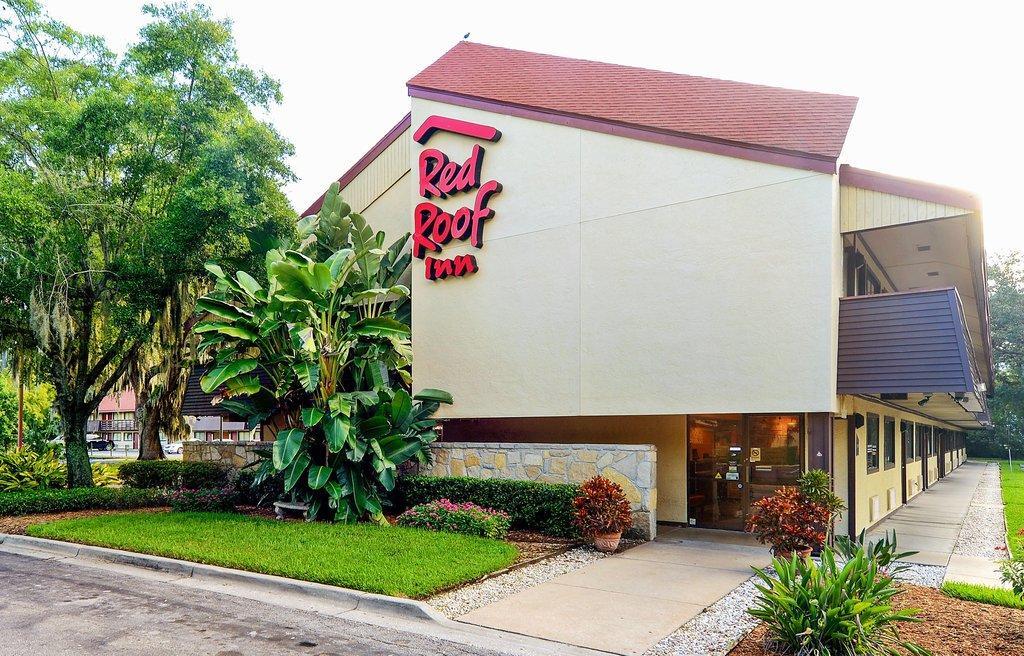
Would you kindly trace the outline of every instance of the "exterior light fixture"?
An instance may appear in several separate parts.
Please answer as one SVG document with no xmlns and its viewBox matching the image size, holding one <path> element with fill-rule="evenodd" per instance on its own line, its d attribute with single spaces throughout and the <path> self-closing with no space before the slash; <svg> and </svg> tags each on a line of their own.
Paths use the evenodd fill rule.
<svg viewBox="0 0 1024 656">
<path fill-rule="evenodd" d="M 918 406 L 923 406 L 927 404 L 931 399 L 932 395 L 930 394 L 926 394 L 922 399 L 918 401 Z"/>
</svg>

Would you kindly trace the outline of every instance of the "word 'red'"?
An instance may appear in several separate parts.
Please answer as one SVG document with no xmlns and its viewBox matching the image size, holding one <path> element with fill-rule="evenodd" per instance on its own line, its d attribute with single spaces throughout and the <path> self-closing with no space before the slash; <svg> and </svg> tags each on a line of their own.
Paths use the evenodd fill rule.
<svg viewBox="0 0 1024 656">
<path fill-rule="evenodd" d="M 414 210 L 413 256 L 425 261 L 425 277 L 429 280 L 443 279 L 451 276 L 463 276 L 478 271 L 475 255 L 459 255 L 447 260 L 426 256 L 427 252 L 440 253 L 443 246 L 453 240 L 468 241 L 476 248 L 482 248 L 484 222 L 494 216 L 494 211 L 487 206 L 491 197 L 502 190 L 501 184 L 493 180 L 481 183 L 482 164 L 485 152 L 481 145 L 474 145 L 470 155 L 462 165 L 450 160 L 442 151 L 432 148 L 421 151 L 418 165 L 419 195 L 424 198 L 447 198 L 452 195 L 477 189 L 473 207 L 462 207 L 449 214 L 433 202 L 428 201 L 419 203 Z M 496 141 L 500 138 L 500 132 L 490 127 L 431 115 L 416 132 L 415 140 L 424 143 L 437 131 L 445 131 Z"/>
</svg>

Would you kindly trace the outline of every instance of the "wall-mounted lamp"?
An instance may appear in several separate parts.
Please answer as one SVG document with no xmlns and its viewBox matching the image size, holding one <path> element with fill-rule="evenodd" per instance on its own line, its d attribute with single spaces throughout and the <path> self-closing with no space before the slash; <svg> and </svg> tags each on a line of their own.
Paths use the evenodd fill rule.
<svg viewBox="0 0 1024 656">
<path fill-rule="evenodd" d="M 931 394 L 926 394 L 922 399 L 918 401 L 918 405 L 920 406 L 924 406 L 925 405 L 931 400 L 932 396 Z"/>
</svg>

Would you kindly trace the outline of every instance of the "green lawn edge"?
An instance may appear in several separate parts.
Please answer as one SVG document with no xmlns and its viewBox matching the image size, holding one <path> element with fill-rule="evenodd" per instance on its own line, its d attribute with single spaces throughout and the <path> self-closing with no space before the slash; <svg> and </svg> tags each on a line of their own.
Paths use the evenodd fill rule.
<svg viewBox="0 0 1024 656">
<path fill-rule="evenodd" d="M 1012 590 L 962 582 L 947 581 L 941 586 L 941 591 L 950 597 L 972 602 L 1006 607 L 1024 610 L 1024 599 L 1016 596 Z"/>
<path fill-rule="evenodd" d="M 1009 554 L 1015 560 L 1024 559 L 1024 537 L 1020 534 L 1024 526 L 1024 474 L 1019 465 L 1024 463 L 1024 459 L 1018 460 L 1015 457 L 1012 470 L 1008 459 L 982 458 L 971 458 L 981 462 L 997 462 L 1000 469 L 1000 482 L 1002 497 L 1004 505 L 1004 518 L 1006 523 L 1007 543 Z"/>
<path fill-rule="evenodd" d="M 393 596 L 421 598 L 509 566 L 519 554 L 512 544 L 490 539 L 400 527 L 384 527 L 368 524 L 342 524 L 283 522 L 231 513 L 126 512 L 32 524 L 25 530 L 31 536 L 124 550 L 298 579 Z"/>
</svg>

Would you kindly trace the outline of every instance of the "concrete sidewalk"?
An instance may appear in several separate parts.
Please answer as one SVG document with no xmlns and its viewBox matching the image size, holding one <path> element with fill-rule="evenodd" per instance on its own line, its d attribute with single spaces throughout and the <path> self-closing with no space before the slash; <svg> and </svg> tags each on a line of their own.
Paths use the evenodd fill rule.
<svg viewBox="0 0 1024 656">
<path fill-rule="evenodd" d="M 681 528 L 664 530 L 657 540 L 604 559 L 471 612 L 458 619 L 463 622 L 619 654 L 639 655 L 752 576 L 751 565 L 766 566 L 770 561 L 769 551 L 742 534 Z"/>
<path fill-rule="evenodd" d="M 988 464 L 968 461 L 876 525 L 867 535 L 868 540 L 880 539 L 888 532 L 895 531 L 900 549 L 919 552 L 907 558 L 906 562 L 947 567 L 945 579 L 1003 588 L 997 563 L 991 559 L 965 556 L 954 553 L 956 544 L 961 531 L 971 531 L 972 527 L 964 525 L 972 501 Z"/>
</svg>

